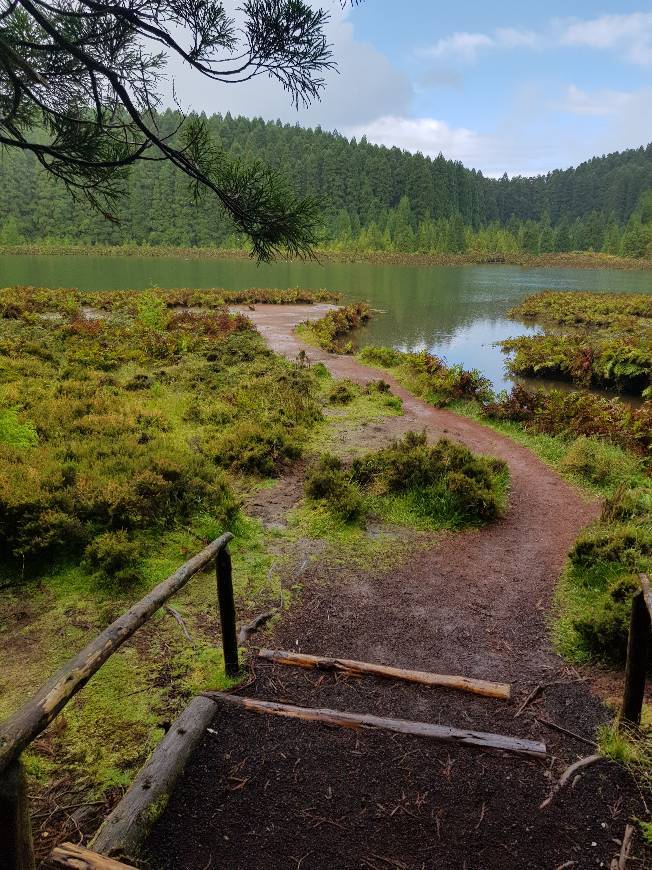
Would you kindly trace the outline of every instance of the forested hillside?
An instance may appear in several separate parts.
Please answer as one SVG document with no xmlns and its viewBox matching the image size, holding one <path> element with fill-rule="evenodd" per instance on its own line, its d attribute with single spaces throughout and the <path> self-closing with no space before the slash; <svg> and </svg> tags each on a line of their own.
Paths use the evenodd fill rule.
<svg viewBox="0 0 652 870">
<path fill-rule="evenodd" d="M 299 194 L 317 196 L 323 203 L 324 245 L 356 249 L 432 252 L 494 251 L 499 253 L 592 250 L 642 257 L 648 250 L 652 207 L 645 202 L 645 192 L 652 188 L 652 146 L 592 159 L 576 168 L 532 178 L 491 179 L 440 156 L 434 159 L 369 144 L 366 140 L 350 141 L 339 134 L 216 114 L 208 120 L 213 133 L 228 151 L 245 159 L 260 158 L 284 173 Z M 0 160 L 0 242 L 42 241 L 193 246 L 240 246 L 241 240 L 234 236 L 230 222 L 209 200 L 198 206 L 193 205 L 186 180 L 167 163 L 152 162 L 138 165 L 130 177 L 128 195 L 120 211 L 120 223 L 114 225 L 91 211 L 86 203 L 73 203 L 63 187 L 49 180 L 28 153 L 4 153 Z M 169 111 L 159 118 L 163 130 L 174 130 L 181 116 Z"/>
</svg>

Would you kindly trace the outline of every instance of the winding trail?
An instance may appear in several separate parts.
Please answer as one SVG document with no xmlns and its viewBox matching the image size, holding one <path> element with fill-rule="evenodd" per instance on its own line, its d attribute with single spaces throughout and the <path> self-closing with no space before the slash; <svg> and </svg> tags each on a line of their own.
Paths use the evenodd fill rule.
<svg viewBox="0 0 652 870">
<path fill-rule="evenodd" d="M 428 405 L 382 374 L 404 403 L 404 415 L 367 426 L 362 434 L 366 446 L 378 446 L 410 429 L 425 429 L 432 440 L 444 435 L 508 462 L 512 482 L 507 515 L 487 528 L 439 536 L 431 547 L 417 549 L 400 569 L 379 565 L 372 572 L 353 566 L 316 567 L 303 580 L 305 593 L 274 631 L 271 646 L 514 683 L 512 704 L 372 680 L 345 679 L 256 664 L 257 680 L 245 692 L 267 699 L 450 724 L 544 740 L 550 749 L 550 764 L 376 734 L 353 734 L 220 708 L 215 721 L 220 737 L 206 735 L 149 841 L 154 868 L 338 868 L 550 868 L 609 867 L 631 814 L 645 815 L 636 789 L 625 772 L 606 761 L 588 768 L 575 787 L 559 795 L 545 812 L 537 808 L 564 766 L 592 750 L 589 745 L 598 724 L 610 718 L 581 677 L 552 651 L 546 621 L 553 589 L 567 553 L 578 532 L 598 515 L 600 505 L 587 499 L 523 447 L 473 421 Z M 323 361 L 335 376 L 365 383 L 380 375 L 349 357 L 335 356 L 302 344 L 292 332 L 297 323 L 322 316 L 327 306 L 261 306 L 247 312 L 272 349 L 294 360 L 302 349 L 312 361 Z M 279 519 L 300 494 L 299 480 L 288 477 L 256 505 L 266 518 Z M 538 697 L 516 718 L 521 703 L 538 684 L 545 684 Z"/>
</svg>

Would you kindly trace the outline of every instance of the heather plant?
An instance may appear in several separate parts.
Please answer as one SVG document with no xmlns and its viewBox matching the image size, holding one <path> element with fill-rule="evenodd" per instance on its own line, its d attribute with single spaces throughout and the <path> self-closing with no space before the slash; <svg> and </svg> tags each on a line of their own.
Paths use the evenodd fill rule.
<svg viewBox="0 0 652 870">
<path fill-rule="evenodd" d="M 213 517 L 216 530 L 231 526 L 239 513 L 230 473 L 274 475 L 285 460 L 298 456 L 313 424 L 322 417 L 318 378 L 308 369 L 300 369 L 270 353 L 245 316 L 226 312 L 222 304 L 200 312 L 172 310 L 164 291 L 141 294 L 125 291 L 92 297 L 93 317 L 87 315 L 88 298 L 75 292 L 59 301 L 57 292 L 35 288 L 16 288 L 0 292 L 0 304 L 14 304 L 23 315 L 0 318 L 0 363 L 3 373 L 3 409 L 0 413 L 0 547 L 6 556 L 5 567 L 20 566 L 12 577 L 29 576 L 64 559 L 81 566 L 107 584 L 111 570 L 99 560 L 101 553 L 130 551 L 134 562 L 115 569 L 118 584 L 137 579 L 138 561 L 146 555 L 155 536 L 164 535 L 201 514 Z"/>
<path fill-rule="evenodd" d="M 567 438 L 588 437 L 604 439 L 636 453 L 646 455 L 652 445 L 652 402 L 648 401 L 639 406 L 633 406 L 618 400 L 582 391 L 542 390 L 530 390 L 519 384 L 515 384 L 510 393 L 504 393 L 483 405 L 481 414 L 489 419 L 521 423 L 526 430 Z"/>
<path fill-rule="evenodd" d="M 427 352 L 408 353 L 386 348 L 368 347 L 363 348 L 357 356 L 362 363 L 387 369 L 406 387 L 436 407 L 444 407 L 456 401 L 465 400 L 488 402 L 493 396 L 490 381 L 477 370 L 467 370 L 457 365 L 449 366 L 440 358 Z"/>
<path fill-rule="evenodd" d="M 392 521 L 407 522 L 426 520 L 430 526 L 440 527 L 449 526 L 456 527 L 492 521 L 502 512 L 507 475 L 506 465 L 499 460 L 477 456 L 461 444 L 442 439 L 432 446 L 427 444 L 425 433 L 408 432 L 402 440 L 393 442 L 389 447 L 357 457 L 347 469 L 337 457 L 326 455 L 308 471 L 304 490 L 308 499 L 325 503 L 332 512 L 345 520 L 358 519 L 366 513 L 376 513 Z"/>
<path fill-rule="evenodd" d="M 347 306 L 339 307 L 330 311 L 321 319 L 314 321 L 307 321 L 299 327 L 300 333 L 312 340 L 320 347 L 332 353 L 348 354 L 353 353 L 353 346 L 351 342 L 344 343 L 342 339 L 350 333 L 367 323 L 371 316 L 371 308 L 365 303 L 357 303 Z"/>
</svg>

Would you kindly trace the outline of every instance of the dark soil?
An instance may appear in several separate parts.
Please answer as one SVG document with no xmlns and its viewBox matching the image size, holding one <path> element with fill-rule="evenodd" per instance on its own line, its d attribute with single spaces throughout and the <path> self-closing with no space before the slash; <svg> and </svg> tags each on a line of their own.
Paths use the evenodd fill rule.
<svg viewBox="0 0 652 870">
<path fill-rule="evenodd" d="M 472 421 L 429 407 L 392 383 L 404 401 L 405 415 L 366 428 L 361 437 L 367 447 L 410 430 L 426 428 L 433 439 L 444 434 L 509 462 L 512 486 L 507 517 L 486 528 L 441 536 L 428 549 L 416 549 L 398 571 L 379 564 L 372 572 L 350 566 L 322 566 L 305 574 L 303 598 L 265 641 L 266 645 L 513 683 L 512 703 L 378 680 L 345 678 L 253 662 L 256 678 L 243 692 L 264 699 L 454 725 L 542 740 L 550 749 L 547 762 L 376 732 L 352 732 L 219 707 L 214 725 L 195 754 L 151 836 L 147 849 L 151 866 L 161 870 L 370 868 L 374 870 L 393 868 L 609 868 L 628 820 L 648 815 L 636 785 L 622 768 L 604 760 L 592 766 L 544 811 L 537 809 L 566 765 L 594 751 L 590 744 L 598 725 L 611 719 L 608 709 L 590 692 L 586 675 L 567 667 L 551 648 L 546 621 L 553 588 L 569 548 L 579 530 L 596 516 L 599 510 L 522 447 Z M 320 306 L 258 307 L 251 315 L 274 349 L 294 358 L 301 346 L 291 334 L 292 326 L 309 316 L 321 316 Z M 280 522 L 301 489 L 294 475 L 277 488 L 258 492 L 250 506 L 266 523 Z M 323 359 L 336 375 L 363 382 L 378 375 L 354 361 L 306 348 L 311 359 Z M 540 683 L 544 689 L 516 718 L 521 702 Z M 638 866 L 645 866 L 638 832 L 633 851 Z M 547 723 L 572 731 L 572 737 Z"/>
</svg>

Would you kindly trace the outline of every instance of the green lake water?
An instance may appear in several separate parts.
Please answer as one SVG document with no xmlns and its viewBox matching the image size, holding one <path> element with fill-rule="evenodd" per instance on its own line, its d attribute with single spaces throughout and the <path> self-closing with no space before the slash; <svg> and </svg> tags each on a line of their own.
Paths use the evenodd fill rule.
<svg viewBox="0 0 652 870">
<path fill-rule="evenodd" d="M 352 263 L 276 263 L 260 266 L 246 260 L 206 260 L 170 258 L 67 256 L 0 256 L 0 287 L 15 284 L 70 287 L 83 289 L 168 288 L 183 287 L 241 289 L 252 287 L 301 287 L 309 289 L 325 288 L 342 292 L 347 300 L 366 300 L 381 312 L 359 336 L 359 343 L 388 345 L 404 350 L 430 350 L 450 362 L 480 369 L 499 389 L 509 385 L 504 372 L 504 356 L 493 343 L 511 335 L 526 334 L 532 330 L 505 317 L 507 310 L 528 294 L 545 289 L 652 293 L 652 272 L 560 269 L 529 269 L 513 266 L 418 267 Z"/>
</svg>

